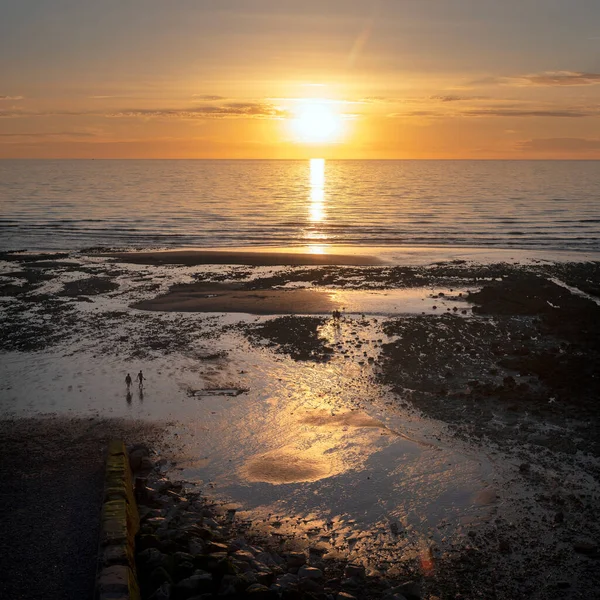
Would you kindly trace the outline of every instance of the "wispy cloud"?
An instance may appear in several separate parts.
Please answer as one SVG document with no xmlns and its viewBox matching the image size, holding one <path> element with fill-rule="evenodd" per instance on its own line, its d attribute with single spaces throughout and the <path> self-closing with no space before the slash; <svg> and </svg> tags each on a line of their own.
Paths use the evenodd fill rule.
<svg viewBox="0 0 600 600">
<path fill-rule="evenodd" d="M 519 87 L 526 87 L 530 86 L 547 87 L 582 86 L 600 84 L 600 73 L 572 71 L 545 71 L 545 72 L 521 75 L 509 76 L 491 76 L 482 78 L 469 82 L 469 86 L 477 86 L 500 85 Z"/>
<path fill-rule="evenodd" d="M 108 112 L 95 110 L 68 111 L 64 110 L 36 111 L 15 109 L 5 110 L 0 110 L 0 118 L 12 118 L 62 116 L 92 116 L 112 118 L 174 119 L 235 118 L 279 119 L 286 117 L 288 113 L 270 102 L 231 102 L 219 105 L 209 104 L 185 108 L 130 108 Z"/>
<path fill-rule="evenodd" d="M 27 132 L 5 133 L 0 133 L 0 144 L 16 144 L 24 142 L 29 143 L 33 141 L 42 142 L 50 142 L 58 140 L 76 140 L 98 138 L 97 134 L 89 132 L 75 131 L 60 131 L 58 132 Z"/>
<path fill-rule="evenodd" d="M 573 72 L 567 71 L 559 71 L 557 72 L 547 72 L 519 77 L 512 79 L 516 82 L 520 81 L 535 86 L 571 86 L 592 85 L 600 83 L 600 73 Z"/>
<path fill-rule="evenodd" d="M 518 145 L 519 149 L 528 152 L 553 153 L 587 153 L 596 151 L 600 151 L 600 139 L 572 138 L 543 138 L 539 139 L 533 139 L 521 142 Z"/>
<path fill-rule="evenodd" d="M 220 101 L 228 100 L 225 97 L 217 95 L 212 95 L 194 94 L 196 95 L 191 96 L 199 101 L 213 102 Z"/>
<path fill-rule="evenodd" d="M 591 116 L 595 113 L 575 109 L 555 110 L 530 110 L 508 109 L 472 109 L 457 113 L 461 116 L 472 117 L 526 117 L 549 118 L 579 118 Z"/>
<path fill-rule="evenodd" d="M 20 96 L 0 95 L 0 101 L 19 101 L 25 99 L 23 98 L 25 97 L 21 96 Z"/>
<path fill-rule="evenodd" d="M 257 102 L 234 102 L 221 105 L 206 105 L 184 109 L 137 109 L 123 110 L 105 115 L 114 118 L 158 118 L 167 119 L 171 118 L 180 119 L 219 118 L 283 118 L 287 113 L 271 103 Z"/>
</svg>

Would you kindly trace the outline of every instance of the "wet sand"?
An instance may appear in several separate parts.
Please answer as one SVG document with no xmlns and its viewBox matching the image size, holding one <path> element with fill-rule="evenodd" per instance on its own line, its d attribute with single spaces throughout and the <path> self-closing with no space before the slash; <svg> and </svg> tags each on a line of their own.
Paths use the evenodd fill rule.
<svg viewBox="0 0 600 600">
<path fill-rule="evenodd" d="M 136 304 L 134 308 L 151 311 L 202 312 L 233 313 L 242 313 L 262 315 L 289 314 L 326 314 L 341 307 L 339 302 L 334 301 L 330 292 L 301 289 L 291 290 L 236 290 L 224 285 L 191 284 L 186 286 L 175 286 L 168 294 Z"/>
</svg>

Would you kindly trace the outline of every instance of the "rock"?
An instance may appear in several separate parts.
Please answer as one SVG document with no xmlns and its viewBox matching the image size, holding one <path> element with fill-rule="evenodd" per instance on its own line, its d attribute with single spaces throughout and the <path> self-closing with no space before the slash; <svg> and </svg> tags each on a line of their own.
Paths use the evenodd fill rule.
<svg viewBox="0 0 600 600">
<path fill-rule="evenodd" d="M 510 554 L 511 552 L 511 548 L 510 543 L 506 540 L 502 539 L 504 540 L 500 540 L 499 545 L 499 549 L 500 553 L 505 554 Z"/>
<path fill-rule="evenodd" d="M 317 593 L 322 592 L 322 586 L 312 579 L 308 578 L 301 578 L 298 585 L 299 589 L 304 592 Z"/>
<path fill-rule="evenodd" d="M 563 512 L 557 512 L 554 516 L 554 523 L 556 524 L 563 523 L 565 518 Z"/>
<path fill-rule="evenodd" d="M 529 463 L 522 463 L 519 467 L 519 471 L 522 473 L 529 473 L 531 469 L 531 467 Z"/>
<path fill-rule="evenodd" d="M 298 576 L 288 573 L 277 578 L 276 582 L 283 590 L 297 587 L 298 581 Z"/>
<path fill-rule="evenodd" d="M 301 566 L 298 572 L 298 577 L 302 578 L 306 578 L 314 580 L 323 579 L 323 573 L 320 569 L 312 567 L 306 566 Z"/>
<path fill-rule="evenodd" d="M 266 571 L 258 571 L 256 574 L 258 584 L 259 583 L 266 586 L 272 586 L 274 579 L 274 575 L 272 572 Z"/>
<path fill-rule="evenodd" d="M 183 561 L 176 565 L 173 572 L 174 578 L 177 581 L 183 580 L 190 577 L 194 574 L 195 568 L 193 562 L 189 561 Z"/>
<path fill-rule="evenodd" d="M 213 579 L 211 574 L 203 571 L 197 570 L 194 575 L 177 583 L 174 587 L 175 598 L 187 599 L 195 595 L 212 592 L 213 586 Z"/>
<path fill-rule="evenodd" d="M 421 596 L 421 588 L 420 584 L 414 581 L 410 581 L 397 586 L 396 586 L 390 590 L 388 590 L 405 597 L 408 600 L 420 600 Z"/>
<path fill-rule="evenodd" d="M 131 471 L 134 472 L 139 471 L 142 463 L 142 458 L 148 458 L 150 453 L 147 447 L 140 445 L 134 447 L 129 453 L 129 460 Z"/>
<path fill-rule="evenodd" d="M 178 564 L 184 562 L 193 562 L 195 557 L 191 554 L 179 551 L 180 552 L 175 552 L 173 556 L 176 564 Z"/>
<path fill-rule="evenodd" d="M 250 563 L 250 562 L 254 561 L 255 557 L 252 553 L 244 550 L 236 550 L 231 555 L 234 559 Z"/>
<path fill-rule="evenodd" d="M 206 552 L 210 554 L 218 553 L 222 552 L 226 552 L 228 551 L 228 547 L 224 544 L 216 542 L 211 542 L 207 545 L 206 550 Z"/>
<path fill-rule="evenodd" d="M 246 589 L 245 594 L 247 597 L 252 598 L 256 600 L 273 600 L 277 598 L 277 594 L 266 586 L 258 583 L 252 585 Z"/>
<path fill-rule="evenodd" d="M 143 571 L 150 572 L 156 568 L 161 567 L 165 568 L 167 561 L 167 556 L 155 548 L 148 548 L 138 554 L 137 559 L 138 568 Z"/>
<path fill-rule="evenodd" d="M 201 540 L 197 538 L 194 539 L 190 539 L 188 543 L 188 547 L 190 554 L 195 555 L 204 554 L 206 550 L 206 544 Z"/>
<path fill-rule="evenodd" d="M 314 554 L 317 556 L 322 556 L 328 552 L 329 548 L 326 544 L 322 543 L 318 543 L 313 546 L 309 549 L 310 554 Z"/>
<path fill-rule="evenodd" d="M 352 564 L 347 564 L 344 570 L 344 578 L 361 578 L 361 579 L 365 577 L 365 570 L 364 566 L 360 565 Z"/>
<path fill-rule="evenodd" d="M 360 585 L 360 583 L 358 579 L 354 578 L 346 578 L 341 581 L 341 587 L 344 588 L 357 589 Z"/>
<path fill-rule="evenodd" d="M 356 597 L 346 592 L 341 592 L 337 594 L 336 599 L 337 600 L 357 600 Z"/>
<path fill-rule="evenodd" d="M 304 553 L 298 552 L 291 552 L 286 555 L 286 560 L 288 567 L 300 567 L 306 563 L 306 557 Z"/>
<path fill-rule="evenodd" d="M 233 575 L 225 575 L 221 580 L 218 592 L 219 596 L 236 596 L 237 594 L 235 583 L 236 583 L 236 577 Z"/>
<path fill-rule="evenodd" d="M 170 600 L 172 587 L 170 583 L 165 583 L 159 587 L 149 598 L 149 600 Z"/>
<path fill-rule="evenodd" d="M 598 550 L 598 545 L 592 542 L 581 541 L 574 543 L 573 548 L 575 552 L 586 555 L 594 555 Z"/>
<path fill-rule="evenodd" d="M 171 577 L 164 567 L 156 567 L 151 573 L 149 579 L 150 584 L 152 589 L 155 589 L 161 586 L 165 583 L 174 583 Z"/>
</svg>

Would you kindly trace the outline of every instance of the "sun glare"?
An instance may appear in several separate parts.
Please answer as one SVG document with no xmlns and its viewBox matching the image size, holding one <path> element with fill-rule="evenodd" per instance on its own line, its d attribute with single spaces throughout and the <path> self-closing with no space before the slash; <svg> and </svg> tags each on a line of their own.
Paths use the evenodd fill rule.
<svg viewBox="0 0 600 600">
<path fill-rule="evenodd" d="M 333 102 L 326 100 L 311 99 L 301 101 L 291 122 L 292 131 L 297 141 L 308 143 L 332 143 L 337 141 L 342 133 L 342 117 L 336 110 Z"/>
</svg>

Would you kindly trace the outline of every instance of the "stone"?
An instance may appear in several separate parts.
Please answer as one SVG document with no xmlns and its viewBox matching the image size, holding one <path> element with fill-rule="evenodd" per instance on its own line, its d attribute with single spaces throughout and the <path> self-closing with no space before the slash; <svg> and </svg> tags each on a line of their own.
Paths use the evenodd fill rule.
<svg viewBox="0 0 600 600">
<path fill-rule="evenodd" d="M 323 573 L 320 569 L 306 566 L 301 566 L 298 572 L 298 576 L 301 578 L 308 578 L 314 580 L 323 579 Z"/>
<path fill-rule="evenodd" d="M 573 546 L 575 552 L 586 555 L 590 555 L 595 554 L 598 550 L 598 545 L 592 542 L 583 541 L 579 541 L 581 542 L 576 542 Z"/>
<path fill-rule="evenodd" d="M 344 578 L 351 578 L 356 577 L 361 579 L 365 577 L 365 567 L 361 565 L 353 564 L 347 564 L 344 570 Z"/>
<path fill-rule="evenodd" d="M 301 578 L 299 581 L 298 587 L 302 592 L 318 593 L 322 591 L 322 586 L 318 583 L 312 579 L 306 578 Z"/>
<path fill-rule="evenodd" d="M 161 585 L 149 598 L 149 600 L 171 600 L 171 593 L 172 587 L 170 583 L 166 582 Z"/>
<path fill-rule="evenodd" d="M 165 567 L 167 563 L 167 556 L 155 548 L 147 548 L 147 549 L 139 553 L 137 557 L 137 562 L 139 569 L 147 571 L 151 571 L 159 567 Z"/>
<path fill-rule="evenodd" d="M 356 597 L 346 592 L 341 592 L 337 594 L 336 599 L 337 600 L 357 600 Z"/>
<path fill-rule="evenodd" d="M 206 544 L 201 540 L 197 538 L 194 539 L 190 539 L 188 543 L 188 547 L 190 554 L 195 555 L 204 554 L 206 550 Z"/>
<path fill-rule="evenodd" d="M 266 586 L 258 583 L 254 583 L 245 590 L 246 595 L 257 600 L 269 600 L 278 596 Z"/>
<path fill-rule="evenodd" d="M 409 581 L 397 586 L 390 590 L 397 594 L 404 596 L 409 600 L 420 600 L 421 596 L 421 587 L 419 583 L 414 581 Z"/>
<path fill-rule="evenodd" d="M 210 593 L 213 588 L 213 579 L 211 574 L 203 571 L 197 570 L 194 575 L 179 582 L 174 586 L 174 590 L 178 598 L 182 597 L 186 598 L 203 593 Z"/>
<path fill-rule="evenodd" d="M 191 577 L 195 573 L 195 568 L 193 562 L 189 561 L 178 562 L 175 567 L 173 572 L 174 574 L 174 579 L 178 581 Z"/>
<path fill-rule="evenodd" d="M 295 588 L 298 583 L 298 576 L 288 573 L 277 578 L 276 582 L 281 588 L 286 589 Z"/>
<path fill-rule="evenodd" d="M 228 547 L 224 544 L 216 542 L 211 542 L 207 545 L 206 549 L 207 553 L 211 554 L 223 552 L 227 552 L 228 551 Z"/>
<path fill-rule="evenodd" d="M 300 567 L 306 563 L 306 557 L 304 553 L 298 552 L 291 552 L 287 554 L 286 559 L 287 565 L 290 567 Z"/>
<path fill-rule="evenodd" d="M 165 583 L 173 583 L 172 579 L 166 569 L 162 567 L 156 567 L 151 573 L 149 577 L 150 585 L 154 588 L 161 586 Z"/>
</svg>

